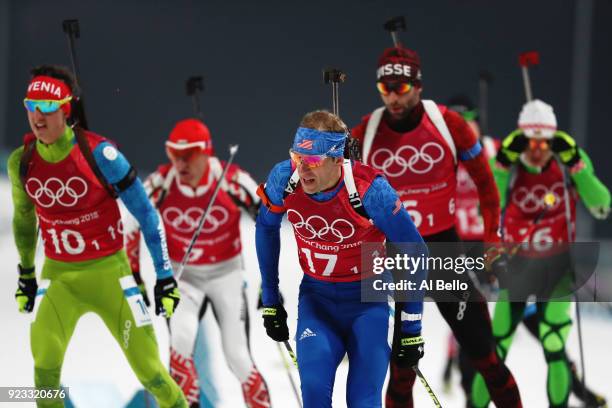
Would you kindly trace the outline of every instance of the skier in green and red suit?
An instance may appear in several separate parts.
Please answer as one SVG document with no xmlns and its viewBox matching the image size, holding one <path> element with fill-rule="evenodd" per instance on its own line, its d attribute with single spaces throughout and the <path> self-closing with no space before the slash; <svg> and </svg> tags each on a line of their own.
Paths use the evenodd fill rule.
<svg viewBox="0 0 612 408">
<path fill-rule="evenodd" d="M 505 241 L 509 243 L 530 242 L 527 246 L 521 247 L 508 263 L 512 282 L 519 282 L 520 287 L 500 290 L 500 300 L 496 305 L 493 321 L 493 331 L 497 344 L 497 353 L 503 360 L 507 356 L 517 325 L 523 320 L 527 294 L 537 294 L 536 309 L 539 337 L 548 367 L 547 390 L 550 407 L 567 407 L 572 384 L 572 375 L 564 345 L 571 328 L 571 261 L 567 247 L 568 235 L 575 236 L 575 215 L 576 203 L 579 197 L 594 217 L 603 220 L 609 216 L 611 199 L 609 191 L 596 176 L 590 159 L 570 135 L 557 129 L 557 120 L 551 106 L 539 100 L 533 100 L 524 105 L 519 117 L 518 128 L 505 138 L 496 157 L 494 173 L 502 199 L 506 207 L 503 228 Z M 477 374 L 472 387 L 471 400 L 474 407 L 486 407 L 490 399 L 481 376 Z M 589 407 L 604 406 L 606 401 L 581 389 L 576 391 Z M 572 184 L 566 200 L 563 166 L 567 169 Z M 544 196 L 552 196 L 555 201 L 549 202 L 545 212 Z M 567 222 L 566 206 L 569 206 L 570 226 Z M 515 176 L 511 178 L 511 169 L 515 168 Z M 545 282 L 537 283 L 539 277 Z"/>
<path fill-rule="evenodd" d="M 155 290 L 156 313 L 170 317 L 178 304 L 180 296 L 168 255 L 164 229 L 134 170 L 122 154 L 104 137 L 67 124 L 71 114 L 71 102 L 75 89 L 75 80 L 64 67 L 45 65 L 33 69 L 24 102 L 32 132 L 25 136 L 24 143 L 9 156 L 8 167 L 14 208 L 13 233 L 20 259 L 18 289 L 15 295 L 20 311 L 33 314 L 30 333 L 36 388 L 59 389 L 65 352 L 79 318 L 86 313 L 93 312 L 100 316 L 120 346 L 138 379 L 154 395 L 160 407 L 186 407 L 187 403 L 180 389 L 168 373 L 161 361 L 151 319 L 131 272 L 125 251 L 120 212 L 115 198 L 119 196 L 141 225 L 157 274 Z M 45 258 L 40 279 L 37 283 L 34 261 L 38 228 L 44 243 Z M 39 399 L 38 406 L 63 407 L 63 401 Z"/>
</svg>

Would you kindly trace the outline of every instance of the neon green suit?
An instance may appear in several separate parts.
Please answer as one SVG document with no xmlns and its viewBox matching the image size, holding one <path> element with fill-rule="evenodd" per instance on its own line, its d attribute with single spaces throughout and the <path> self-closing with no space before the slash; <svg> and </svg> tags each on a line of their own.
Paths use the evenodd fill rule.
<svg viewBox="0 0 612 408">
<path fill-rule="evenodd" d="M 572 282 L 571 274 L 567 274 L 557 283 L 549 296 L 550 301 L 536 303 L 536 315 L 539 321 L 538 334 L 548 366 L 547 390 L 550 407 L 566 407 L 572 386 L 572 378 L 565 350 L 565 345 L 571 326 L 570 308 L 572 303 L 569 295 Z M 610 192 L 595 176 L 591 161 L 584 151 L 578 150 L 583 167 L 571 174 L 572 181 L 582 201 L 594 216 L 609 213 L 610 203 Z M 493 320 L 493 333 L 497 343 L 497 353 L 503 360 L 507 357 L 517 326 L 523 319 L 526 302 L 509 302 L 507 290 L 502 290 L 495 308 Z M 518 256 L 510 262 L 515 264 L 514 270 L 519 271 L 525 266 L 529 265 L 529 272 L 549 272 L 556 268 L 568 268 L 570 264 L 569 258 L 565 253 L 547 258 L 529 260 L 521 264 Z M 486 407 L 490 401 L 489 394 L 481 374 L 477 374 L 472 385 L 471 404 L 475 407 Z M 502 206 L 506 202 L 511 173 L 509 169 L 492 165 L 494 174 L 500 194 Z M 519 171 L 526 171 L 533 174 L 539 174 L 539 169 L 531 168 L 523 163 L 523 168 Z"/>
<path fill-rule="evenodd" d="M 35 367 L 35 387 L 59 388 L 64 355 L 78 320 L 86 313 L 93 312 L 100 316 L 120 346 L 138 379 L 155 397 L 161 407 L 187 407 L 186 401 L 181 391 L 160 361 L 158 348 L 150 317 L 132 277 L 125 251 L 121 250 L 110 255 L 85 261 L 69 262 L 55 260 L 45 257 L 35 302 L 30 334 L 31 346 Z M 35 205 L 25 191 L 19 176 L 19 166 L 23 150 L 21 146 L 10 155 L 8 162 L 8 171 L 11 182 L 14 209 L 13 232 L 22 267 L 33 268 L 37 236 L 37 220 Z M 37 152 L 45 162 L 58 163 L 69 155 L 72 149 L 79 149 L 74 143 L 74 133 L 67 127 L 63 136 L 55 143 L 50 145 L 36 144 Z M 39 400 L 38 407 L 62 407 L 64 402 Z"/>
</svg>

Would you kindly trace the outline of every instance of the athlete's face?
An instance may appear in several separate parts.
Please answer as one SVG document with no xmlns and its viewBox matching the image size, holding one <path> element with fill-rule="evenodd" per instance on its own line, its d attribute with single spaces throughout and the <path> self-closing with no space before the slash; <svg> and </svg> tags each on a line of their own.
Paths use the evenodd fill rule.
<svg viewBox="0 0 612 408">
<path fill-rule="evenodd" d="M 198 149 L 197 151 L 189 152 L 184 152 L 185 154 L 178 155 L 176 154 L 168 154 L 168 156 L 176 170 L 181 183 L 189 185 L 195 188 L 199 183 L 208 168 L 208 162 L 209 156 L 203 153 Z"/>
<path fill-rule="evenodd" d="M 64 132 L 66 124 L 65 113 L 60 109 L 54 112 L 45 114 L 41 113 L 37 108 L 34 112 L 27 111 L 28 120 L 32 131 L 38 140 L 46 144 L 52 144 L 60 138 Z"/>
<path fill-rule="evenodd" d="M 422 87 L 412 86 L 409 92 L 402 94 L 392 91 L 386 95 L 382 93 L 380 95 L 383 102 L 392 119 L 397 120 L 404 119 L 409 113 L 419 102 L 422 89 Z"/>
<path fill-rule="evenodd" d="M 328 189 L 334 186 L 339 181 L 341 174 L 341 167 L 343 160 L 342 158 L 332 158 L 328 157 L 323 160 L 321 167 L 310 167 L 303 162 L 297 165 L 298 173 L 300 177 L 300 182 L 304 191 L 308 194 L 314 194 Z"/>
<path fill-rule="evenodd" d="M 529 144 L 525 151 L 526 157 L 530 164 L 536 167 L 544 167 L 551 158 L 552 154 L 549 141 L 541 138 L 532 138 L 529 140 Z"/>
</svg>

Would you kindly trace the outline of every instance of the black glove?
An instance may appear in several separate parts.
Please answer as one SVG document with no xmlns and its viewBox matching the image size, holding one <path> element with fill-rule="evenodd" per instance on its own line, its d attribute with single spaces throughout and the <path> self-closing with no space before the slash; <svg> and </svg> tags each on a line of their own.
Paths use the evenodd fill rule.
<svg viewBox="0 0 612 408">
<path fill-rule="evenodd" d="M 24 268 L 20 265 L 18 265 L 19 273 L 18 288 L 15 294 L 15 297 L 18 304 L 19 311 L 23 313 L 29 313 L 33 311 L 37 290 L 38 288 L 34 268 Z"/>
<path fill-rule="evenodd" d="M 580 160 L 580 156 L 578 152 L 578 148 L 576 143 L 574 139 L 567 133 L 558 131 L 556 132 L 552 141 L 551 149 L 559 158 L 563 164 L 569 167 L 573 167 Z"/>
<path fill-rule="evenodd" d="M 503 141 L 500 149 L 497 154 L 496 160 L 507 168 L 518 161 L 520 154 L 524 151 L 528 144 L 528 138 L 519 130 L 515 130 L 506 137 Z"/>
<path fill-rule="evenodd" d="M 174 312 L 180 300 L 180 294 L 177 283 L 173 276 L 168 278 L 160 279 L 157 280 L 154 290 L 155 304 L 155 311 L 157 315 L 164 315 L 168 318 L 170 318 Z"/>
<path fill-rule="evenodd" d="M 508 266 L 510 257 L 507 253 L 503 253 L 500 257 L 493 261 L 491 265 L 491 270 L 487 271 L 488 283 L 492 285 L 497 281 L 501 281 L 506 282 L 508 274 Z"/>
<path fill-rule="evenodd" d="M 419 360 L 424 356 L 424 338 L 419 334 L 411 334 L 403 333 L 398 345 L 395 346 L 393 352 L 393 360 L 401 367 L 412 367 L 417 365 Z"/>
<path fill-rule="evenodd" d="M 274 340 L 278 342 L 287 341 L 289 338 L 289 330 L 287 324 L 287 314 L 282 304 L 278 304 L 264 307 L 262 315 L 267 335 Z"/>
<path fill-rule="evenodd" d="M 140 274 L 140 272 L 132 271 L 132 274 L 138 287 L 140 291 L 144 301 L 147 307 L 151 306 L 150 300 L 147 293 L 146 286 Z"/>
<path fill-rule="evenodd" d="M 260 288 L 258 297 L 257 310 L 260 310 L 264 308 L 263 299 L 263 292 L 261 286 Z M 284 299 L 281 292 L 279 291 L 278 295 L 279 297 L 279 303 L 282 305 L 284 305 Z"/>
</svg>

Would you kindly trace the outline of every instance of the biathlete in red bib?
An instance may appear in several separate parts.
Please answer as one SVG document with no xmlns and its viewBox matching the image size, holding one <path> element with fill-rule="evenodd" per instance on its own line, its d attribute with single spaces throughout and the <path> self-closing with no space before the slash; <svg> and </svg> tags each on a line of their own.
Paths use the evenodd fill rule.
<svg viewBox="0 0 612 408">
<path fill-rule="evenodd" d="M 159 407 L 186 407 L 187 403 L 180 389 L 170 376 L 161 361 L 150 316 L 130 270 L 124 247 L 123 227 L 116 198 L 120 198 L 139 223 L 152 257 L 156 272 L 155 299 L 156 313 L 171 316 L 179 302 L 180 296 L 168 255 L 164 230 L 155 210 L 150 204 L 142 185 L 131 165 L 112 143 L 100 136 L 76 126 L 70 128 L 71 102 L 75 88 L 74 78 L 63 67 L 42 66 L 32 70 L 32 77 L 24 102 L 32 132 L 25 137 L 24 144 L 10 155 L 8 163 L 14 209 L 13 232 L 20 259 L 19 270 L 19 287 L 15 296 L 21 312 L 33 313 L 30 334 L 34 368 L 34 383 L 37 388 L 59 389 L 65 353 L 79 319 L 86 313 L 93 312 L 101 318 L 121 348 L 138 379 L 154 395 Z M 37 226 L 44 243 L 45 258 L 40 279 L 35 278 L 34 259 L 37 241 Z M 38 400 L 38 406 L 64 407 L 63 401 Z"/>
<path fill-rule="evenodd" d="M 205 124 L 196 119 L 184 119 L 175 125 L 166 144 L 166 153 L 171 163 L 162 165 L 146 179 L 145 186 L 153 203 L 159 211 L 166 230 L 170 258 L 176 269 L 181 262 L 218 183 L 221 187 L 192 249 L 179 281 L 184 296 L 180 311 L 171 318 L 170 325 L 171 354 L 170 373 L 182 388 L 189 402 L 194 406 L 200 402 L 198 379 L 193 355 L 203 308 L 209 304 L 219 325 L 224 353 L 230 369 L 241 384 L 246 406 L 252 408 L 271 407 L 266 383 L 253 362 L 248 343 L 248 313 L 240 228 L 241 208 L 255 217 L 260 201 L 256 194 L 257 184 L 246 171 L 232 163 L 222 181 L 221 176 L 225 163 L 214 156 L 210 133 Z M 130 231 L 127 245 L 132 269 L 137 281 L 141 282 L 139 270 L 139 231 Z"/>
<path fill-rule="evenodd" d="M 276 164 L 259 192 L 263 203 L 256 223 L 256 246 L 262 281 L 264 310 L 263 317 L 267 334 L 277 342 L 289 340 L 286 311 L 279 301 L 279 282 L 280 226 L 284 215 L 292 225 L 298 247 L 299 262 L 304 275 L 300 286 L 296 343 L 302 395 L 305 407 L 331 407 L 336 370 L 346 353 L 349 361 L 346 400 L 349 407 L 382 407 L 382 389 L 389 362 L 390 349 L 387 341 L 390 309 L 386 297 L 384 302 L 362 302 L 361 289 L 373 281 L 372 270 L 362 266 L 375 254 L 365 250 L 364 243 L 370 243 L 379 248 L 386 242 L 415 243 L 407 255 L 418 256 L 428 254 L 421 237 L 394 190 L 380 173 L 369 166 L 343 158 L 347 134 L 346 125 L 336 116 L 326 111 L 316 111 L 306 115 L 297 131 L 290 152 L 291 159 Z M 392 353 L 397 364 L 410 370 L 423 355 L 423 340 L 421 336 L 422 298 L 406 303 L 398 314 L 397 336 L 400 340 Z M 414 275 L 417 280 L 425 279 L 426 271 L 421 269 Z M 282 271 L 287 275 L 295 271 Z"/>
<path fill-rule="evenodd" d="M 572 322 L 570 312 L 573 279 L 572 264 L 568 243 L 574 240 L 577 202 L 579 197 L 594 217 L 603 220 L 609 216 L 611 199 L 609 191 L 596 176 L 590 159 L 569 134 L 557 129 L 557 120 L 551 106 L 537 99 L 524 104 L 519 117 L 518 128 L 505 138 L 497 155 L 494 173 L 506 210 L 503 227 L 505 241 L 518 251 L 515 256 L 510 255 L 508 285 L 500 276 L 500 296 L 495 308 L 493 327 L 499 356 L 505 359 L 509 351 L 515 330 L 523 318 L 528 296 L 536 295 L 535 318 L 537 325 L 537 336 L 542 345 L 548 371 L 546 388 L 550 407 L 567 407 L 571 389 L 590 406 L 605 406 L 605 400 L 587 389 L 579 388 L 579 381 L 573 373 L 565 348 Z M 478 375 L 474 381 L 471 400 L 474 407 L 486 407 L 490 398 L 482 378 Z M 566 169 L 569 174 L 569 180 L 562 174 Z M 516 173 L 511 178 L 512 168 Z M 525 246 L 517 246 L 524 241 Z"/>
<path fill-rule="evenodd" d="M 430 100 L 421 100 L 422 82 L 420 60 L 416 52 L 400 47 L 385 49 L 379 60 L 376 84 L 385 105 L 363 118 L 362 122 L 352 130 L 352 135 L 361 140 L 363 161 L 384 174 L 395 189 L 426 242 L 459 242 L 455 226 L 455 216 L 457 181 L 457 164 L 461 162 L 478 188 L 478 196 L 484 225 L 483 238 L 490 246 L 486 260 L 488 270 L 499 257 L 496 244 L 500 241 L 498 233 L 499 221 L 499 197 L 492 174 L 478 139 L 460 115 Z M 480 293 L 473 288 L 468 291 L 446 291 L 455 301 L 437 301 L 438 309 L 451 328 L 460 345 L 468 355 L 473 366 L 483 374 L 498 407 L 520 407 L 521 403 L 519 392 L 511 373 L 495 352 L 490 319 L 486 303 Z M 407 367 L 402 367 L 392 358 L 390 382 L 387 390 L 386 407 L 413 407 L 412 389 L 415 379 L 415 372 Z M 460 256 L 460 251 L 444 251 L 434 245 L 430 247 L 430 257 Z M 387 68 L 397 66 L 404 67 L 400 70 Z M 400 341 L 397 333 L 393 342 Z"/>
</svg>

